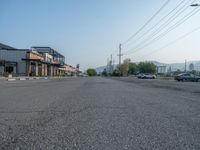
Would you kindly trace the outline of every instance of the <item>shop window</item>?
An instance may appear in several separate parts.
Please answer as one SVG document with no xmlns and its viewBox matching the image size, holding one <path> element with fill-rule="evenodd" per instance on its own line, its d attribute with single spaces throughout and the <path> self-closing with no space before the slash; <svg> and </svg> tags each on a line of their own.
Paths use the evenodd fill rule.
<svg viewBox="0 0 200 150">
<path fill-rule="evenodd" d="M 5 68 L 5 72 L 12 73 L 14 71 L 14 67 L 12 66 L 8 66 Z"/>
</svg>

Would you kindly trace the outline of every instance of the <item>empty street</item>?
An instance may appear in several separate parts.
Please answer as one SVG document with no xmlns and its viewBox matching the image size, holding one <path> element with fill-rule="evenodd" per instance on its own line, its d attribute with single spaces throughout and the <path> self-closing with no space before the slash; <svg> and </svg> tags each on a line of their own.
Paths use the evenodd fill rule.
<svg viewBox="0 0 200 150">
<path fill-rule="evenodd" d="M 132 77 L 122 78 L 113 78 L 88 77 L 84 78 L 72 78 L 49 80 L 17 81 L 7 82 L 9 81 L 0 81 L 0 149 L 58 149 L 91 150 L 97 150 L 156 149 L 200 149 L 200 82 L 181 82 L 158 80 L 140 80 Z"/>
</svg>

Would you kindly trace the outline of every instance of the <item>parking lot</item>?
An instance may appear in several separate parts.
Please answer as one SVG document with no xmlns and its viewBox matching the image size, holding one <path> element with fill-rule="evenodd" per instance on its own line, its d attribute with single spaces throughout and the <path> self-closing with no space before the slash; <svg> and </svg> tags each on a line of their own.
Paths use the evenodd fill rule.
<svg viewBox="0 0 200 150">
<path fill-rule="evenodd" d="M 123 77 L 119 78 L 111 78 L 117 80 L 118 80 L 135 84 L 146 87 L 158 88 L 170 90 L 177 91 L 182 91 L 192 93 L 200 93 L 200 82 L 191 82 L 187 81 L 183 82 L 179 82 L 175 80 L 172 78 L 170 78 L 170 80 L 156 79 L 139 79 L 135 77 Z"/>
<path fill-rule="evenodd" d="M 59 149 L 108 150 L 112 149 L 119 150 L 127 149 L 131 150 L 136 149 L 200 149 L 200 82 L 182 82 L 159 80 L 160 79 L 150 80 L 141 80 L 133 77 L 113 78 L 89 77 L 87 78 L 72 78 L 52 80 L 13 81 L 12 82 L 4 81 L 0 81 L 0 149 Z"/>
</svg>

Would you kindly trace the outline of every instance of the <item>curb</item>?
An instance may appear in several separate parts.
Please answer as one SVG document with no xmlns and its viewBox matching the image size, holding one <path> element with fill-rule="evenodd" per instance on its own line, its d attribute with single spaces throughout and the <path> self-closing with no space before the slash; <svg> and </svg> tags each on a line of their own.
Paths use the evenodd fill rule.
<svg viewBox="0 0 200 150">
<path fill-rule="evenodd" d="M 16 79 L 14 78 L 9 78 L 11 79 L 7 79 L 7 81 L 16 81 Z"/>
<path fill-rule="evenodd" d="M 54 77 L 56 78 L 52 77 L 18 77 L 14 78 L 7 78 L 3 80 L 8 81 L 14 81 L 18 80 L 22 81 L 31 80 L 48 80 L 59 79 L 61 78 Z"/>
<path fill-rule="evenodd" d="M 7 78 L 0 78 L 0 82 L 1 80 L 4 81 L 19 81 L 34 80 L 47 80 L 62 79 L 74 78 L 76 77 L 73 77 L 70 76 L 69 78 L 68 76 L 62 77 L 31 77 L 21 76 L 23 77 L 19 77 Z"/>
</svg>

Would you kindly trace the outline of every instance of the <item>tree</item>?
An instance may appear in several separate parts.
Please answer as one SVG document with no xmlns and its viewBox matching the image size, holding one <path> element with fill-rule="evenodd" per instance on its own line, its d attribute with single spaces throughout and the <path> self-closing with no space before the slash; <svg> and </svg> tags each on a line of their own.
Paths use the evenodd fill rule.
<svg viewBox="0 0 200 150">
<path fill-rule="evenodd" d="M 121 73 L 123 76 L 127 76 L 128 74 L 129 69 L 129 65 L 131 61 L 130 59 L 125 59 L 123 63 L 120 67 Z"/>
<path fill-rule="evenodd" d="M 119 69 L 115 69 L 112 74 L 112 76 L 120 76 L 120 74 Z"/>
<path fill-rule="evenodd" d="M 129 63 L 128 74 L 136 74 L 137 72 L 137 64 L 135 63 Z"/>
<path fill-rule="evenodd" d="M 107 72 L 105 68 L 104 71 L 102 73 L 103 76 L 107 76 Z"/>
<path fill-rule="evenodd" d="M 96 70 L 92 68 L 89 68 L 87 71 L 88 76 L 96 76 L 97 74 Z"/>
<path fill-rule="evenodd" d="M 139 72 L 142 73 L 156 73 L 157 69 L 157 68 L 153 63 L 149 62 L 141 62 L 137 65 L 139 66 L 137 67 Z"/>
</svg>

